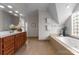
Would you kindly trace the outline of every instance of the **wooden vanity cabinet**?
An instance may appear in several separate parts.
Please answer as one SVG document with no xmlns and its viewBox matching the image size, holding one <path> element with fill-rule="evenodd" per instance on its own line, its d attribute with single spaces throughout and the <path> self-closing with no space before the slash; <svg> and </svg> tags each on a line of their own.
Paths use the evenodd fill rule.
<svg viewBox="0 0 79 59">
<path fill-rule="evenodd" d="M 9 36 L 2 38 L 2 54 L 5 55 L 10 55 L 14 53 L 14 36 L 12 35 L 10 36 Z"/>
<path fill-rule="evenodd" d="M 0 55 L 9 55 L 13 54 L 21 47 L 23 46 L 21 45 L 24 45 L 27 39 L 26 36 L 26 32 L 22 32 L 20 33 L 19 33 L 12 35 L 1 38 L 0 39 Z"/>
</svg>

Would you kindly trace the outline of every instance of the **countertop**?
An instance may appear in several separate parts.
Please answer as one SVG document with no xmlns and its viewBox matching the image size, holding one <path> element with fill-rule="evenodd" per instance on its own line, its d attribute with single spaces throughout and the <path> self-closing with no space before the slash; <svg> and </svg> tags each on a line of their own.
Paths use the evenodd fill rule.
<svg viewBox="0 0 79 59">
<path fill-rule="evenodd" d="M 0 38 L 6 37 L 7 36 L 14 35 L 22 32 L 16 32 L 10 33 L 10 31 L 3 31 L 1 32 L 0 33 Z"/>
</svg>

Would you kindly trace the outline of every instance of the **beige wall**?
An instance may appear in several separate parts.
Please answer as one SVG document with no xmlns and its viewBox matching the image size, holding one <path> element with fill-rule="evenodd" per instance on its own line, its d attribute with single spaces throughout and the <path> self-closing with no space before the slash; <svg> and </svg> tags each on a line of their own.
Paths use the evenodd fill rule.
<svg viewBox="0 0 79 59">
<path fill-rule="evenodd" d="M 31 12 L 28 16 L 28 22 L 27 20 L 28 24 L 28 28 L 27 30 L 28 34 L 28 37 L 38 37 L 38 11 L 35 11 Z"/>
<path fill-rule="evenodd" d="M 46 40 L 47 39 L 49 35 L 54 34 L 59 34 L 60 28 L 61 30 L 62 25 L 57 24 L 54 20 L 53 17 L 52 19 L 48 11 L 46 10 L 42 10 L 44 9 L 40 10 L 39 11 L 39 40 Z M 45 18 L 47 18 L 47 23 L 45 23 Z M 45 26 L 49 27 L 48 28 L 48 30 L 46 30 Z"/>
</svg>

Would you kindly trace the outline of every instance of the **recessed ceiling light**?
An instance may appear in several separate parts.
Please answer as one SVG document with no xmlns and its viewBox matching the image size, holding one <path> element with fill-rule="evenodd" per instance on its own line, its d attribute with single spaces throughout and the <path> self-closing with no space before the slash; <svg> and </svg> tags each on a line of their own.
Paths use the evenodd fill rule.
<svg viewBox="0 0 79 59">
<path fill-rule="evenodd" d="M 0 8 L 6 8 L 2 5 L 0 5 Z"/>
<path fill-rule="evenodd" d="M 18 13 L 20 12 L 16 11 L 14 12 Z"/>
<path fill-rule="evenodd" d="M 15 14 L 13 15 L 17 16 L 19 15 Z"/>
<path fill-rule="evenodd" d="M 23 16 L 23 14 L 20 14 L 20 16 Z"/>
<path fill-rule="evenodd" d="M 9 11 L 9 13 L 13 13 L 13 11 Z"/>
<path fill-rule="evenodd" d="M 6 6 L 9 8 L 14 8 L 10 5 Z"/>
<path fill-rule="evenodd" d="M 69 4 L 68 6 L 67 4 L 66 8 L 70 8 Z"/>
</svg>

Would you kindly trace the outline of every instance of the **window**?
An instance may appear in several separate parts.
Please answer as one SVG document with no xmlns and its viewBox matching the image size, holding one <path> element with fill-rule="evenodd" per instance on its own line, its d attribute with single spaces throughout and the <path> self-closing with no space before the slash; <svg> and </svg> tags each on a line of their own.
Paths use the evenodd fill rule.
<svg viewBox="0 0 79 59">
<path fill-rule="evenodd" d="M 72 34 L 76 36 L 79 36 L 79 12 L 75 13 L 72 15 Z"/>
</svg>

